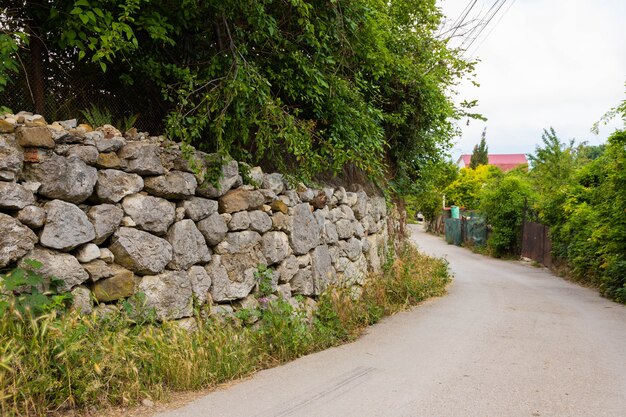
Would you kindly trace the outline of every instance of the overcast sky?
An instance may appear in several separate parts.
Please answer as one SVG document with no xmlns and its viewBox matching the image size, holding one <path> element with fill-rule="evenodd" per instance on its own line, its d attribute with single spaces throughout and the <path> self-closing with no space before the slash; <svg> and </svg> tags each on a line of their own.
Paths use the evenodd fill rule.
<svg viewBox="0 0 626 417">
<path fill-rule="evenodd" d="M 626 0 L 508 0 L 493 20 L 467 52 L 481 60 L 476 69 L 476 80 L 481 87 L 473 87 L 468 81 L 459 86 L 459 99 L 478 100 L 478 111 L 488 118 L 487 122 L 471 121 L 469 127 L 462 123 L 463 134 L 451 152 L 453 159 L 464 153 L 471 153 L 473 146 L 479 142 L 482 130 L 487 125 L 487 142 L 490 153 L 532 153 L 540 141 L 543 129 L 552 126 L 563 141 L 572 138 L 592 144 L 603 143 L 610 132 L 620 125 L 617 121 L 601 130 L 598 136 L 591 133 L 590 128 L 603 114 L 626 98 Z M 454 22 L 471 0 L 439 0 L 439 7 Z M 494 0 L 478 0 L 467 20 L 480 11 L 484 13 L 494 4 Z"/>
</svg>

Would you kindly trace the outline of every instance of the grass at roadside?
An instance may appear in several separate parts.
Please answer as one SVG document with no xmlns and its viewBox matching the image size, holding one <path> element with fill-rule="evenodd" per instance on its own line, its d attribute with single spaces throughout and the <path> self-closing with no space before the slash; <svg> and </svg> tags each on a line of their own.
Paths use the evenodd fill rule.
<svg viewBox="0 0 626 417">
<path fill-rule="evenodd" d="M 147 398 L 154 400 L 162 399 L 168 392 L 201 389 L 244 376 L 321 349 L 347 342 L 359 336 L 365 327 L 378 321 L 383 317 L 412 306 L 429 297 L 442 295 L 450 279 L 445 261 L 427 257 L 407 244 L 394 259 L 386 263 L 382 276 L 367 281 L 359 297 L 349 288 L 332 288 L 318 299 L 318 309 L 311 315 L 305 307 L 298 309 L 280 298 L 257 310 L 246 312 L 230 319 L 196 318 L 197 330 L 190 332 L 173 323 L 139 322 L 131 309 L 121 309 L 120 313 L 108 317 L 82 316 L 72 312 L 60 314 L 54 311 L 36 317 L 10 306 L 0 318 L 0 415 L 5 416 L 37 416 L 63 413 L 70 409 L 103 408 L 116 405 L 130 405 Z"/>
</svg>

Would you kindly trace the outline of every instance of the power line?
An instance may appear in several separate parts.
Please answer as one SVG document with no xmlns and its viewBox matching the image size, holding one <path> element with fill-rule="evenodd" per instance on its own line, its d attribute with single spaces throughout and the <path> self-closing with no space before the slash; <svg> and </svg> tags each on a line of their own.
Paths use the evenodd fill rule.
<svg viewBox="0 0 626 417">
<path fill-rule="evenodd" d="M 463 10 L 457 19 L 456 19 L 451 28 L 441 34 L 442 35 L 448 32 L 452 31 L 452 34 L 447 38 L 448 40 L 453 38 L 459 28 L 462 27 L 468 15 L 476 4 L 478 0 L 471 0 L 468 4 Z"/>
<path fill-rule="evenodd" d="M 481 41 L 474 49 L 470 56 L 473 57 L 475 56 L 477 51 L 478 51 L 485 41 L 492 33 L 512 7 L 515 4 L 516 0 L 512 0 L 512 1 L 507 8 L 500 16 L 500 17 L 497 22 L 493 25 L 491 29 L 487 34 Z"/>
<path fill-rule="evenodd" d="M 486 26 L 497 12 L 497 6 L 502 4 L 502 2 L 507 0 L 496 0 L 489 9 L 483 16 L 480 16 L 480 22 L 474 26 L 462 43 L 461 42 L 460 48 L 463 48 L 469 41 L 469 45 L 465 48 L 466 52 L 469 47 L 482 32 Z M 471 36 L 478 30 L 478 31 L 474 37 Z M 495 11 L 492 15 L 492 10 L 496 9 Z"/>
<path fill-rule="evenodd" d="M 507 2 L 507 0 L 502 0 L 498 7 L 494 12 L 489 18 L 487 22 L 483 25 L 481 29 L 468 45 L 466 49 L 467 52 L 474 43 L 480 36 L 486 27 L 490 24 L 493 19 Z"/>
</svg>

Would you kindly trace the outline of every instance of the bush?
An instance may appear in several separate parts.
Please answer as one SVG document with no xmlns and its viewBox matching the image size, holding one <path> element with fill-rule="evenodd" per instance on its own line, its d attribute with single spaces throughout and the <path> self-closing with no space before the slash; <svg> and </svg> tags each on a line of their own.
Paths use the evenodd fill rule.
<svg viewBox="0 0 626 417">
<path fill-rule="evenodd" d="M 489 247 L 495 256 L 499 257 L 509 254 L 519 254 L 523 222 L 524 210 L 532 199 L 532 189 L 523 172 L 514 171 L 487 184 L 480 194 L 480 208 L 484 215 L 487 223 L 492 229 L 488 242 Z"/>
</svg>

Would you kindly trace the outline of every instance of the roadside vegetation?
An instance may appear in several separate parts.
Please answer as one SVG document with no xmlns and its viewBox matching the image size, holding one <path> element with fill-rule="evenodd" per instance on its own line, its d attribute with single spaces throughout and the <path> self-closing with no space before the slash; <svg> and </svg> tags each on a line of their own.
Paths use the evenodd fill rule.
<svg viewBox="0 0 626 417">
<path fill-rule="evenodd" d="M 591 146 L 585 143 L 577 144 L 572 140 L 563 143 L 552 128 L 544 130 L 541 143 L 529 157 L 531 168 L 522 167 L 503 173 L 494 167 L 485 165 L 461 169 L 460 173 L 447 175 L 448 182 L 441 184 L 432 192 L 440 197 L 445 194 L 448 204 L 480 211 L 491 228 L 486 252 L 494 256 L 503 257 L 519 255 L 523 220 L 537 221 L 549 227 L 553 248 L 552 255 L 562 273 L 587 285 L 598 287 L 601 294 L 618 302 L 626 303 L 626 186 L 626 130 L 616 130 L 603 145 Z M 626 101 L 607 114 L 604 118 L 622 117 L 626 123 Z M 423 211 L 432 218 L 440 211 Z"/>
<path fill-rule="evenodd" d="M 28 416 L 61 415 L 71 410 L 136 404 L 144 399 L 159 400 L 176 391 L 206 389 L 313 352 L 353 340 L 368 326 L 386 316 L 415 305 L 426 298 L 442 295 L 450 279 L 446 262 L 423 255 L 406 243 L 396 256 L 388 259 L 380 276 L 369 278 L 359 294 L 348 288 L 332 288 L 319 297 L 316 309 L 304 298 L 295 306 L 280 298 L 269 296 L 272 290 L 263 283 L 263 268 L 259 268 L 259 308 L 238 310 L 234 315 L 210 316 L 204 311 L 196 311 L 191 331 L 174 322 L 157 323 L 152 314 L 141 307 L 141 297 L 124 301 L 115 312 L 104 315 L 83 315 L 67 309 L 70 299 L 65 295 L 39 292 L 42 278 L 35 273 L 17 269 L 2 276 L 3 288 L 0 299 L 0 416 Z M 13 295 L 18 287 L 31 289 L 31 294 Z"/>
</svg>

